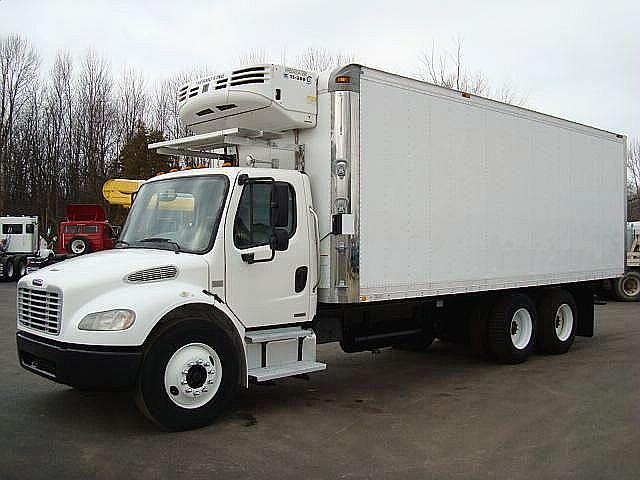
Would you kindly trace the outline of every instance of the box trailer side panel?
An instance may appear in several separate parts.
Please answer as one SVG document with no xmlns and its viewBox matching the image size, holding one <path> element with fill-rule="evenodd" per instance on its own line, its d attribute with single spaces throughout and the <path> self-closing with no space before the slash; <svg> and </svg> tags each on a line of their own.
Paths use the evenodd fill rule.
<svg viewBox="0 0 640 480">
<path fill-rule="evenodd" d="M 583 281 L 612 277 L 623 273 L 624 230 L 624 138 L 602 131 L 527 110 L 476 97 L 466 98 L 460 93 L 369 69 L 362 69 L 360 93 L 360 295 L 372 301 Z"/>
</svg>

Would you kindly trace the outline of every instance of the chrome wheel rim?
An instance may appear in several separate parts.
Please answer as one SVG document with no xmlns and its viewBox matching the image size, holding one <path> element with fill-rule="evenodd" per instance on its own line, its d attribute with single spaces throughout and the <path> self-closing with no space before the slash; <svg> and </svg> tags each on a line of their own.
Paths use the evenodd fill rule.
<svg viewBox="0 0 640 480">
<path fill-rule="evenodd" d="M 530 342 L 533 330 L 533 324 L 531 315 L 526 308 L 520 308 L 513 314 L 510 326 L 510 330 L 511 340 L 514 347 L 519 350 L 525 349 Z"/>
<path fill-rule="evenodd" d="M 165 390 L 171 401 L 180 407 L 190 409 L 198 408 L 209 402 L 216 394 L 220 386 L 222 378 L 222 364 L 216 351 L 211 347 L 202 343 L 190 343 L 178 349 L 169 360 L 165 368 L 164 382 Z"/>
</svg>

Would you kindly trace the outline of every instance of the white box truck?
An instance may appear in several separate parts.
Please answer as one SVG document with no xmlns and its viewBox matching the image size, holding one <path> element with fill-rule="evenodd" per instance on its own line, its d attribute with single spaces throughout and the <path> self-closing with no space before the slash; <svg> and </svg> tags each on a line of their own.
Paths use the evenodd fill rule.
<svg viewBox="0 0 640 480">
<path fill-rule="evenodd" d="M 18 285 L 17 339 L 20 362 L 26 369 L 50 379 L 81 388 L 131 388 L 145 415 L 168 429 L 185 429 L 208 424 L 227 406 L 240 386 L 319 371 L 326 367 L 315 358 L 317 343 L 338 342 L 347 353 L 389 346 L 427 347 L 435 338 L 460 334 L 501 363 L 522 363 L 535 348 L 554 355 L 568 351 L 576 335 L 593 336 L 594 324 L 591 284 L 624 273 L 625 137 L 510 105 L 353 64 L 317 74 L 275 65 L 248 66 L 186 84 L 177 91 L 181 119 L 194 135 L 149 146 L 161 153 L 215 160 L 231 166 L 186 170 L 155 176 L 141 186 L 115 249 L 69 260 L 24 277 Z"/>
</svg>

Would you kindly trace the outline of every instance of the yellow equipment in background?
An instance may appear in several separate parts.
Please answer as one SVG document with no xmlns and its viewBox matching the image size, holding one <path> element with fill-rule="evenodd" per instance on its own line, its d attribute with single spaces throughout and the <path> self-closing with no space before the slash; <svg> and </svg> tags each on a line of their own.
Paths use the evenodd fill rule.
<svg viewBox="0 0 640 480">
<path fill-rule="evenodd" d="M 109 179 L 104 183 L 102 191 L 104 199 L 112 205 L 120 205 L 126 208 L 130 208 L 131 206 L 133 196 L 138 190 L 141 185 L 146 180 L 118 179 Z"/>
</svg>

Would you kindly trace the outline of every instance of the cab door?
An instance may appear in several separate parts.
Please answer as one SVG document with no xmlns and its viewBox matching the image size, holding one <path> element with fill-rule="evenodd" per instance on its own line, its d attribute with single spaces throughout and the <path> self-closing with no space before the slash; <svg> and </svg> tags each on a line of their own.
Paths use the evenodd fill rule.
<svg viewBox="0 0 640 480">
<path fill-rule="evenodd" d="M 288 185 L 288 222 L 285 228 L 288 236 L 288 247 L 283 251 L 271 252 L 270 243 L 274 227 L 271 223 L 271 213 L 273 180 L 268 178 L 248 181 L 234 187 L 225 226 L 226 287 L 225 292 L 227 304 L 247 328 L 309 321 L 309 293 L 311 288 L 309 278 L 309 231 L 306 219 L 306 201 L 301 174 L 291 172 L 284 180 Z"/>
</svg>

